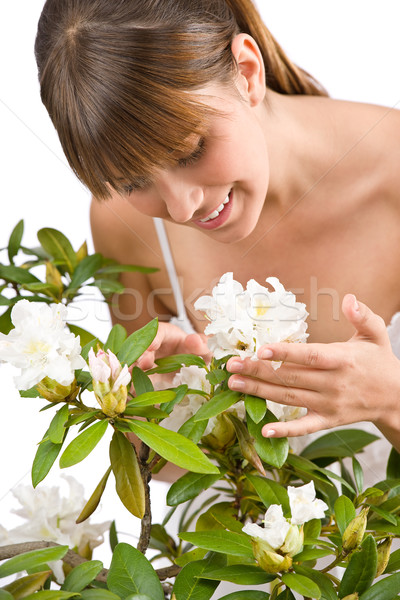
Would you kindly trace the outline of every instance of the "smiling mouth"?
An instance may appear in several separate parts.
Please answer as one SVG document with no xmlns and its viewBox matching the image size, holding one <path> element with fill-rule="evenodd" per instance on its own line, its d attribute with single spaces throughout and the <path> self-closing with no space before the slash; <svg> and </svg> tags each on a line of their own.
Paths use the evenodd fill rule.
<svg viewBox="0 0 400 600">
<path fill-rule="evenodd" d="M 228 204 L 230 200 L 230 194 L 228 194 L 225 200 L 209 215 L 203 219 L 199 220 L 200 223 L 206 223 L 213 220 L 217 218 L 224 209 L 226 204 Z"/>
</svg>

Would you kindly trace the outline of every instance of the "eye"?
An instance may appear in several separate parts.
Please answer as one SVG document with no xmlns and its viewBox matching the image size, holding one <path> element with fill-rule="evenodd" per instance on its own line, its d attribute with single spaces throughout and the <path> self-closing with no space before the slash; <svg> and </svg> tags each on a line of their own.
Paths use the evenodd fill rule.
<svg viewBox="0 0 400 600">
<path fill-rule="evenodd" d="M 179 166 L 184 167 L 188 166 L 193 164 L 201 158 L 205 151 L 205 139 L 201 138 L 199 141 L 198 145 L 194 152 L 189 156 L 185 158 L 182 158 L 178 159 L 178 162 Z"/>
</svg>

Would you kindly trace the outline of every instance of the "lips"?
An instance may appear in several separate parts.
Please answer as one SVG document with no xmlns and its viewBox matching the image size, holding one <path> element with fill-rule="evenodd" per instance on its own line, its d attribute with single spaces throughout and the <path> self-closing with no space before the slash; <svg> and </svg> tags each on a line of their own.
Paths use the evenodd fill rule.
<svg viewBox="0 0 400 600">
<path fill-rule="evenodd" d="M 204 229 L 214 229 L 221 226 L 227 219 L 232 209 L 232 194 L 233 196 L 232 189 L 223 202 L 211 213 L 206 217 L 202 219 L 195 220 L 194 223 L 200 227 Z"/>
</svg>

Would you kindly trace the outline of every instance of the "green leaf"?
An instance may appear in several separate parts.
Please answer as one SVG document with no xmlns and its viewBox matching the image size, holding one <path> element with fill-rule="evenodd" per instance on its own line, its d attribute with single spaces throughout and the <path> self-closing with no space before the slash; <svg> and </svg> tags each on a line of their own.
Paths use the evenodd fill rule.
<svg viewBox="0 0 400 600">
<path fill-rule="evenodd" d="M 364 479 L 363 470 L 359 462 L 355 456 L 353 456 L 352 459 L 352 463 L 354 476 L 357 488 L 358 493 L 362 493 L 364 483 Z"/>
<path fill-rule="evenodd" d="M 156 336 L 158 328 L 158 319 L 154 319 L 140 329 L 131 334 L 123 343 L 117 355 L 117 356 L 121 363 L 125 363 L 129 366 L 133 364 L 144 352 L 150 345 Z"/>
<path fill-rule="evenodd" d="M 70 571 L 60 589 L 74 592 L 80 592 L 94 580 L 103 568 L 103 563 L 97 560 L 91 560 L 93 561 L 88 561 L 77 566 Z"/>
<path fill-rule="evenodd" d="M 0 565 L 0 577 L 4 577 L 26 570 L 32 570 L 38 567 L 41 567 L 48 562 L 62 559 L 68 551 L 68 546 L 56 546 L 27 552 L 11 558 Z"/>
<path fill-rule="evenodd" d="M 98 288 L 105 297 L 111 294 L 122 294 L 125 289 L 124 285 L 118 281 L 113 281 L 106 279 L 100 279 L 96 278 L 94 282 L 89 284 L 89 286 L 93 286 Z"/>
<path fill-rule="evenodd" d="M 120 543 L 115 548 L 107 580 L 108 589 L 125 599 L 129 594 L 140 593 L 147 594 L 153 600 L 164 600 L 164 592 L 158 577 L 150 563 L 140 551 L 125 543 Z"/>
<path fill-rule="evenodd" d="M 246 411 L 249 415 L 254 423 L 258 424 L 264 417 L 267 409 L 267 404 L 265 400 L 261 398 L 249 395 L 246 395 L 244 400 L 245 404 Z"/>
<path fill-rule="evenodd" d="M 207 550 L 199 548 L 195 548 L 187 552 L 186 552 L 174 560 L 177 565 L 182 567 L 191 562 L 203 559 L 208 552 Z"/>
<path fill-rule="evenodd" d="M 369 534 L 362 543 L 359 550 L 354 552 L 351 556 L 349 563 L 342 577 L 339 592 L 339 597 L 342 598 L 353 593 L 361 594 L 369 588 L 374 580 L 377 568 L 377 547 L 374 538 Z"/>
<path fill-rule="evenodd" d="M 138 367 L 136 365 L 132 370 L 132 378 L 135 390 L 137 396 L 154 391 L 154 388 L 150 378 Z"/>
<path fill-rule="evenodd" d="M 113 552 L 118 544 L 118 536 L 116 528 L 116 523 L 114 519 L 111 524 L 109 532 L 109 537 L 110 547 L 112 551 Z"/>
<path fill-rule="evenodd" d="M 389 455 L 387 464 L 386 477 L 388 479 L 400 479 L 400 455 L 398 451 L 393 447 Z"/>
<path fill-rule="evenodd" d="M 219 582 L 215 583 L 202 578 L 203 573 L 209 567 L 207 559 L 200 561 L 192 562 L 183 567 L 183 568 L 177 576 L 173 588 L 173 597 L 177 600 L 209 600 L 218 586 Z"/>
<path fill-rule="evenodd" d="M 247 424 L 250 435 L 252 435 L 254 439 L 254 446 L 258 454 L 262 460 L 271 465 L 278 468 L 282 467 L 286 460 L 289 452 L 289 446 L 287 438 L 266 438 L 262 436 L 261 431 L 264 425 L 271 422 L 276 422 L 276 419 L 269 410 L 263 418 L 257 425 L 248 414 Z"/>
<path fill-rule="evenodd" d="M 356 515 L 356 511 L 353 502 L 346 496 L 342 495 L 335 501 L 334 508 L 336 521 L 341 535 L 342 537 L 346 528 L 350 522 Z"/>
<path fill-rule="evenodd" d="M 305 543 L 306 543 L 308 539 L 318 539 L 320 535 L 321 531 L 321 520 L 319 519 L 311 519 L 311 520 L 305 523 L 304 526 L 304 539 Z"/>
<path fill-rule="evenodd" d="M 80 462 L 89 455 L 101 439 L 107 430 L 108 424 L 108 420 L 101 420 L 86 429 L 81 433 L 67 446 L 60 459 L 60 468 L 65 468 L 76 464 Z"/>
<path fill-rule="evenodd" d="M 86 504 L 82 510 L 76 521 L 77 524 L 81 523 L 91 516 L 98 506 L 104 491 L 111 471 L 111 467 L 109 467 L 97 486 Z"/>
<path fill-rule="evenodd" d="M 62 447 L 62 443 L 58 444 L 55 444 L 48 439 L 48 432 L 47 430 L 42 441 L 39 445 L 33 462 L 31 475 L 33 488 L 35 487 L 46 477 L 54 463 L 60 452 Z"/>
<path fill-rule="evenodd" d="M 65 290 L 64 295 L 67 296 L 75 295 L 78 290 L 84 283 L 94 276 L 101 266 L 103 261 L 102 256 L 98 253 L 87 256 L 81 260 L 75 269 L 68 288 Z"/>
<path fill-rule="evenodd" d="M 271 479 L 258 477 L 259 476 L 246 475 L 247 478 L 254 487 L 261 500 L 267 509 L 272 504 L 282 505 L 282 509 L 285 513 L 289 514 L 289 499 L 287 489 Z"/>
<path fill-rule="evenodd" d="M 360 596 L 359 600 L 394 600 L 399 592 L 400 588 L 400 573 L 397 573 L 379 581 L 373 585 L 370 589 L 366 591 Z"/>
<path fill-rule="evenodd" d="M 313 460 L 317 458 L 327 457 L 331 457 L 335 459 L 353 455 L 359 452 L 366 446 L 379 438 L 376 436 L 367 432 L 356 429 L 343 429 L 323 435 L 319 438 L 310 444 L 302 451 L 301 456 Z"/>
<path fill-rule="evenodd" d="M 150 273 L 154 273 L 160 270 L 157 268 L 138 266 L 140 265 L 122 264 L 116 263 L 114 264 L 110 264 L 102 268 L 99 272 L 106 274 L 115 274 L 125 272 L 133 272 Z"/>
<path fill-rule="evenodd" d="M 269 600 L 270 596 L 268 593 L 255 590 L 250 590 L 246 591 L 242 591 L 234 592 L 222 597 L 220 600 Z"/>
<path fill-rule="evenodd" d="M 309 598 L 313 598 L 317 600 L 321 597 L 321 592 L 317 584 L 307 577 L 298 573 L 284 573 L 282 576 L 282 581 L 292 590 Z"/>
<path fill-rule="evenodd" d="M 175 392 L 170 390 L 164 390 L 158 391 L 147 392 L 137 396 L 133 399 L 127 404 L 127 408 L 134 407 L 140 407 L 151 406 L 155 404 L 159 404 L 173 400 L 175 397 Z"/>
<path fill-rule="evenodd" d="M 196 444 L 199 442 L 203 435 L 208 423 L 207 420 L 204 420 L 199 422 L 195 422 L 194 419 L 195 415 L 194 415 L 189 419 L 179 428 L 178 433 L 191 440 Z"/>
<path fill-rule="evenodd" d="M 14 596 L 9 593 L 6 589 L 0 589 L 0 600 L 15 600 Z"/>
<path fill-rule="evenodd" d="M 50 424 L 48 432 L 48 436 L 50 440 L 53 444 L 61 444 L 64 438 L 65 433 L 65 429 L 64 425 L 68 419 L 69 413 L 69 409 L 68 404 L 64 404 L 56 413 Z"/>
<path fill-rule="evenodd" d="M 132 594 L 134 595 L 130 595 L 124 600 L 152 600 L 148 595 L 142 594 Z"/>
<path fill-rule="evenodd" d="M 112 592 L 108 590 L 104 589 L 88 589 L 81 592 L 81 596 L 82 600 L 120 600 L 120 596 L 118 596 Z"/>
<path fill-rule="evenodd" d="M 10 332 L 13 327 L 13 324 L 11 318 L 11 307 L 9 307 L 5 312 L 1 314 L 0 319 L 0 332 L 6 335 Z"/>
<path fill-rule="evenodd" d="M 74 251 L 70 242 L 66 236 L 58 230 L 51 228 L 43 228 L 38 231 L 37 236 L 41 245 L 48 254 L 54 258 L 56 262 L 64 266 L 67 271 L 72 275 L 77 264 L 76 252 Z"/>
<path fill-rule="evenodd" d="M 385 510 L 382 509 L 382 508 L 370 503 L 366 503 L 371 507 L 371 510 L 396 527 L 398 523 L 397 517 L 389 512 Z"/>
<path fill-rule="evenodd" d="M 52 574 L 51 569 L 46 571 L 36 572 L 24 577 L 20 577 L 4 587 L 4 591 L 13 594 L 9 597 L 18 600 L 36 592 L 42 588 L 47 580 Z M 3 597 L 0 589 L 0 600 L 8 598 L 6 596 Z"/>
<path fill-rule="evenodd" d="M 400 549 L 398 549 L 391 553 L 390 558 L 388 564 L 384 573 L 386 574 L 395 571 L 400 570 Z"/>
<path fill-rule="evenodd" d="M 218 569 L 208 570 L 203 576 L 206 578 L 232 582 L 238 585 L 261 585 L 272 581 L 277 577 L 274 575 L 268 574 L 259 567 L 254 565 L 246 565 L 236 564 Z"/>
<path fill-rule="evenodd" d="M 93 338 L 93 339 L 86 343 L 83 347 L 81 351 L 81 355 L 84 359 L 84 360 L 88 361 L 88 356 L 90 349 L 90 348 L 94 348 L 95 353 L 98 345 L 102 348 L 103 346 L 99 339 L 97 338 Z"/>
<path fill-rule="evenodd" d="M 136 420 L 129 423 L 130 429 L 147 445 L 165 459 L 183 468 L 196 473 L 219 474 L 219 471 L 193 442 L 182 435 L 163 428 L 156 424 L 137 421 Z"/>
<path fill-rule="evenodd" d="M 25 597 L 24 600 L 66 600 L 70 598 L 76 598 L 80 597 L 80 593 L 71 592 L 60 590 L 43 590 Z"/>
<path fill-rule="evenodd" d="M 229 407 L 238 402 L 241 396 L 240 392 L 234 392 L 230 390 L 218 394 L 214 396 L 207 402 L 201 406 L 194 416 L 194 422 L 198 422 L 218 415 L 229 408 Z"/>
<path fill-rule="evenodd" d="M 123 344 L 127 337 L 127 333 L 125 328 L 121 325 L 117 323 L 111 329 L 106 341 L 104 345 L 104 349 L 106 352 L 109 348 L 114 354 L 117 354 L 121 348 L 122 344 Z"/>
<path fill-rule="evenodd" d="M 13 260 L 20 248 L 24 230 L 24 222 L 22 218 L 14 228 L 10 236 L 8 244 L 8 255 L 10 263 L 13 263 Z"/>
<path fill-rule="evenodd" d="M 254 558 L 250 538 L 246 535 L 218 529 L 218 530 L 196 532 L 184 533 L 180 533 L 179 536 L 182 540 L 187 541 L 198 547 L 206 549 L 210 551 L 226 553 L 227 554 L 249 558 Z"/>
<path fill-rule="evenodd" d="M 171 486 L 167 494 L 167 502 L 168 506 L 174 506 L 182 503 L 199 495 L 203 491 L 211 487 L 214 483 L 220 479 L 221 475 L 220 473 L 214 475 L 210 475 L 194 473 L 186 473 Z"/>
<path fill-rule="evenodd" d="M 110 457 L 112 469 L 116 480 L 116 490 L 119 497 L 124 505 L 130 513 L 139 518 L 142 519 L 145 513 L 145 491 L 135 450 L 132 445 L 122 433 L 116 431 L 114 434 L 110 444 Z"/>
<path fill-rule="evenodd" d="M 337 600 L 338 597 L 332 582 L 325 574 L 318 571 L 309 567 L 302 565 L 298 565 L 294 564 L 293 566 L 296 573 L 307 577 L 313 581 L 317 584 L 320 590 L 322 600 Z"/>
<path fill-rule="evenodd" d="M 206 366 L 204 359 L 196 355 L 188 354 L 179 354 L 155 360 L 157 367 L 153 368 L 152 370 L 148 371 L 148 374 L 157 373 L 168 373 L 180 370 L 182 366 L 190 366 L 194 365 L 204 369 Z"/>
<path fill-rule="evenodd" d="M 206 374 L 206 378 L 210 383 L 211 385 L 216 386 L 223 382 L 224 381 L 229 377 L 229 375 L 225 370 L 221 369 L 215 369 Z"/>
<path fill-rule="evenodd" d="M 32 274 L 26 269 L 20 267 L 4 265 L 0 265 L 0 278 L 15 283 L 21 284 L 42 283 L 39 279 Z"/>
</svg>

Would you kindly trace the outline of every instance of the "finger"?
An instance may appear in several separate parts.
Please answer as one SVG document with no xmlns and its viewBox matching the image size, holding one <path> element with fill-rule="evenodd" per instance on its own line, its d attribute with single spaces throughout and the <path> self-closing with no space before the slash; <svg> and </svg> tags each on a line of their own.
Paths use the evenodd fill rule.
<svg viewBox="0 0 400 600">
<path fill-rule="evenodd" d="M 347 319 L 356 329 L 356 337 L 380 343 L 385 343 L 388 339 L 386 325 L 383 319 L 375 313 L 366 305 L 360 302 L 358 302 L 355 296 L 351 294 L 346 294 L 342 303 L 342 309 L 343 313 Z"/>
<path fill-rule="evenodd" d="M 236 375 L 232 375 L 228 381 L 229 388 L 234 391 L 239 391 L 245 394 L 267 399 L 278 403 L 293 406 L 300 406 L 308 408 L 312 408 L 320 397 L 318 393 L 313 391 L 288 387 L 250 378 L 246 378 Z"/>
<path fill-rule="evenodd" d="M 247 359 L 243 361 L 233 358 L 228 363 L 227 367 L 230 372 L 240 374 L 241 376 L 250 377 L 283 386 L 317 391 L 321 391 L 326 388 L 327 380 L 327 373 L 319 369 L 313 369 L 291 363 L 284 364 L 278 369 L 274 369 L 270 361 L 264 361 L 260 360 L 254 361 Z"/>
<path fill-rule="evenodd" d="M 207 339 L 205 335 L 194 333 L 196 334 L 190 334 L 186 337 L 184 342 L 187 352 L 192 354 L 196 354 L 205 358 L 212 356 L 207 344 Z"/>
<path fill-rule="evenodd" d="M 332 370 L 337 368 L 339 363 L 336 350 L 336 344 L 325 344 L 315 343 L 309 344 L 284 342 L 282 343 L 268 344 L 260 348 L 257 355 L 259 359 L 292 363 L 318 369 Z"/>
<path fill-rule="evenodd" d="M 145 370 L 152 369 L 155 364 L 155 353 L 150 351 L 145 351 L 145 352 L 137 361 L 137 365 L 140 369 Z"/>
<path fill-rule="evenodd" d="M 276 438 L 302 436 L 332 427 L 333 425 L 328 423 L 324 418 L 317 414 L 311 412 L 305 416 L 295 420 L 286 422 L 282 422 L 270 423 L 264 426 L 262 430 L 262 435 L 267 438 Z"/>
</svg>

